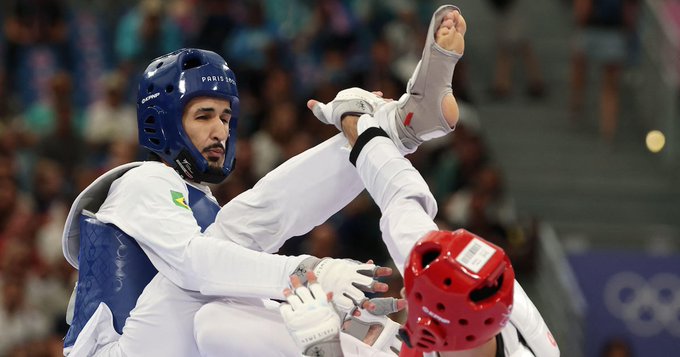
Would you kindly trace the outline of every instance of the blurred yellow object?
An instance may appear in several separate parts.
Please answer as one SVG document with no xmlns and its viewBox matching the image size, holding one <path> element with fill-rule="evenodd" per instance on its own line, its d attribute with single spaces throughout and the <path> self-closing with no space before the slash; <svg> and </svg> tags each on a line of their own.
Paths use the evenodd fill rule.
<svg viewBox="0 0 680 357">
<path fill-rule="evenodd" d="M 656 130 L 653 130 L 647 133 L 646 140 L 646 145 L 648 150 L 654 153 L 658 153 L 664 148 L 666 141 L 664 134 L 660 131 Z"/>
</svg>

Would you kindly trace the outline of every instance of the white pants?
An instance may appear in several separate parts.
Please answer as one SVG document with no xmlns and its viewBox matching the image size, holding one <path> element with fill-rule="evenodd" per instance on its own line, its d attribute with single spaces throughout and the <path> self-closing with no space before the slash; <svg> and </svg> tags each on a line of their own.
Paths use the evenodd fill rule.
<svg viewBox="0 0 680 357">
<path fill-rule="evenodd" d="M 106 332 L 102 326 L 111 326 L 110 314 L 102 314 L 103 321 L 96 322 L 92 319 L 87 323 L 100 325 L 89 333 L 81 333 L 70 357 L 88 356 L 113 357 L 159 356 L 170 357 L 217 356 L 300 356 L 300 352 L 287 331 L 278 310 L 277 304 L 273 302 L 266 305 L 260 299 L 219 299 L 206 297 L 196 292 L 180 289 L 159 273 L 145 289 L 126 322 L 122 335 L 117 335 L 111 327 Z M 81 339 L 92 341 L 102 341 L 86 349 L 78 348 Z M 118 339 L 111 338 L 111 331 Z"/>
<path fill-rule="evenodd" d="M 298 357 L 302 354 L 289 334 L 279 313 L 277 303 L 258 300 L 229 300 L 225 299 L 205 304 L 197 313 L 194 320 L 194 334 L 201 356 L 206 357 L 231 355 L 236 356 L 293 356 Z"/>
<path fill-rule="evenodd" d="M 244 301 L 222 300 L 209 303 L 200 309 L 195 318 L 195 336 L 202 357 L 231 356 L 251 356 L 255 357 L 268 356 L 280 356 L 301 357 L 301 352 L 289 334 L 278 310 L 278 303 L 271 301 Z M 340 337 L 342 349 L 346 357 L 395 357 L 395 355 L 374 349 L 353 337 L 341 332 Z"/>
<path fill-rule="evenodd" d="M 122 336 L 115 332 L 110 311 L 103 303 L 84 328 L 68 357 L 94 356 L 99 357 L 126 357 L 149 356 L 180 357 L 246 356 L 291 356 L 298 357 L 302 354 L 289 334 L 279 313 L 277 302 L 254 299 L 219 299 L 207 297 L 195 292 L 181 289 L 159 273 L 144 290 L 125 324 Z M 347 356 L 359 355 L 367 356 L 377 352 L 349 335 L 341 334 L 341 344 Z"/>
<path fill-rule="evenodd" d="M 68 357 L 95 356 L 124 356 L 128 357 L 145 356 L 198 356 L 198 348 L 193 338 L 194 318 L 199 309 L 212 299 L 196 292 L 183 290 L 158 273 L 143 291 L 125 324 L 122 335 L 118 335 L 113 328 L 112 316 L 107 306 L 102 304 L 82 330 Z"/>
</svg>

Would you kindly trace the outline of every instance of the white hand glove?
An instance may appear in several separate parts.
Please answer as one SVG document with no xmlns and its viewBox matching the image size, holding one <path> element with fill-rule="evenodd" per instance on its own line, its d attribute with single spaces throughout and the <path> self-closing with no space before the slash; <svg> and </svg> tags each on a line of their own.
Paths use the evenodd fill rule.
<svg viewBox="0 0 680 357">
<path fill-rule="evenodd" d="M 287 296 L 288 303 L 283 303 L 280 307 L 280 313 L 289 332 L 305 356 L 314 356 L 318 355 L 329 356 L 342 356 L 341 352 L 339 335 L 340 329 L 340 319 L 319 283 L 311 283 L 309 287 L 301 286 L 295 289 L 293 294 Z"/>
<path fill-rule="evenodd" d="M 340 259 L 324 258 L 314 267 L 313 272 L 317 277 L 319 282 L 325 291 L 333 292 L 333 301 L 338 311 L 343 318 L 361 304 L 366 298 L 364 291 L 372 292 L 374 283 L 376 283 L 375 277 L 375 273 L 378 267 L 374 264 L 362 263 L 350 260 Z"/>
<path fill-rule="evenodd" d="M 358 115 L 367 114 L 372 114 L 381 106 L 387 102 L 384 99 L 375 94 L 359 88 L 354 87 L 340 91 L 332 101 L 326 104 L 320 103 L 316 104 L 312 109 L 315 116 L 322 122 L 326 124 L 333 124 L 342 132 L 341 120 L 344 116 L 350 114 Z"/>
</svg>

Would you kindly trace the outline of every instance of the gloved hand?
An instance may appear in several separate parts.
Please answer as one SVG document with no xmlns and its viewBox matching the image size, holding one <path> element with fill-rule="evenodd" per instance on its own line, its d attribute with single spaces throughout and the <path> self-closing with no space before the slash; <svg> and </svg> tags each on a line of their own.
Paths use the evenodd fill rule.
<svg viewBox="0 0 680 357">
<path fill-rule="evenodd" d="M 354 311 L 356 307 L 360 307 L 367 298 L 363 292 L 386 292 L 388 287 L 387 284 L 378 281 L 377 277 L 388 276 L 393 272 L 390 268 L 377 266 L 370 261 L 367 263 L 361 263 L 357 261 L 345 259 L 340 259 L 324 258 L 315 266 L 313 270 L 324 290 L 333 293 L 333 301 L 340 316 L 343 320 L 346 315 Z"/>
<path fill-rule="evenodd" d="M 402 342 L 398 336 L 400 325 L 387 316 L 388 314 L 402 310 L 406 305 L 406 301 L 403 299 L 388 298 L 374 298 L 369 300 L 360 307 L 356 308 L 359 313 L 352 313 L 343 325 L 343 332 L 347 333 L 375 348 L 388 353 L 392 353 L 398 356 L 402 345 Z"/>
<path fill-rule="evenodd" d="M 296 275 L 291 276 L 291 283 L 294 290 L 289 289 L 283 290 L 288 303 L 283 303 L 280 307 L 280 313 L 289 332 L 298 346 L 305 356 L 323 356 L 338 357 L 342 356 L 339 334 L 340 330 L 340 319 L 330 302 L 331 296 L 325 294 L 313 273 L 307 272 L 308 286 L 304 286 Z"/>
<path fill-rule="evenodd" d="M 326 104 L 315 101 L 310 101 L 308 105 L 318 119 L 325 124 L 333 124 L 342 132 L 341 120 L 346 115 L 353 115 L 372 114 L 381 106 L 387 102 L 383 98 L 376 94 L 359 88 L 354 87 L 340 91 L 332 101 Z"/>
<path fill-rule="evenodd" d="M 304 283 L 306 279 L 306 273 L 312 271 L 316 276 L 324 291 L 333 292 L 333 301 L 340 317 L 344 320 L 347 315 L 362 305 L 367 298 L 363 292 L 384 292 L 388 290 L 388 285 L 377 280 L 377 278 L 392 275 L 392 268 L 376 266 L 370 259 L 367 263 L 361 263 L 355 260 L 326 258 L 321 259 L 314 257 L 309 257 L 302 262 L 293 273 Z"/>
</svg>

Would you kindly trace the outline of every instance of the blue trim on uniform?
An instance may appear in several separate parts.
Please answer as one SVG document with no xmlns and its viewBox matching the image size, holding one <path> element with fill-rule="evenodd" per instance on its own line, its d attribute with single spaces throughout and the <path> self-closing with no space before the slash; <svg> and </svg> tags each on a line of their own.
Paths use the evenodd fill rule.
<svg viewBox="0 0 680 357">
<path fill-rule="evenodd" d="M 201 232 L 204 232 L 207 227 L 215 221 L 215 218 L 220 209 L 220 206 L 212 200 L 202 191 L 190 185 L 187 185 L 189 195 L 188 200 L 193 214 L 198 224 L 201 228 Z"/>
</svg>

